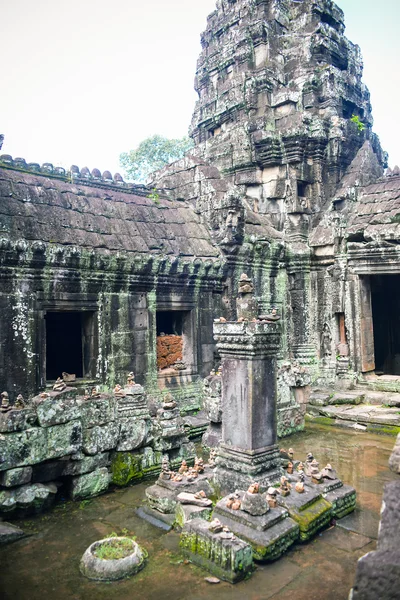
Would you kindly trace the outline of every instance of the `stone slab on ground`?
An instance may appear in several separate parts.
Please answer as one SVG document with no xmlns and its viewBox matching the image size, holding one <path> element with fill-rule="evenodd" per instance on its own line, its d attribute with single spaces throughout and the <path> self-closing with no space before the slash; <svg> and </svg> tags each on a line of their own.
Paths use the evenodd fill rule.
<svg viewBox="0 0 400 600">
<path fill-rule="evenodd" d="M 142 518 L 152 525 L 161 529 L 168 531 L 172 530 L 175 520 L 175 514 L 163 513 L 148 506 L 144 505 L 145 506 L 140 507 L 135 510 L 136 514 L 141 518 Z"/>
<path fill-rule="evenodd" d="M 194 519 L 187 522 L 181 534 L 180 546 L 182 553 L 186 556 L 195 564 L 206 569 L 215 576 L 231 583 L 236 583 L 251 573 L 253 566 L 253 558 L 251 546 L 235 536 L 226 532 L 212 533 L 209 528 L 210 523 L 201 519 Z"/>
<path fill-rule="evenodd" d="M 178 503 L 176 510 L 175 516 L 177 524 L 182 528 L 184 527 L 185 523 L 193 519 L 204 519 L 202 520 L 210 521 L 212 513 L 212 507 L 205 507 L 187 504 L 182 504 Z"/>
<path fill-rule="evenodd" d="M 353 427 L 358 426 L 364 429 L 370 426 L 378 425 L 379 426 L 400 427 L 400 415 L 398 409 L 385 406 L 379 406 L 368 404 L 360 404 L 356 406 L 345 404 L 337 406 L 330 404 L 322 406 L 308 406 L 308 413 L 313 417 L 325 419 L 327 424 L 332 424 Z"/>
<path fill-rule="evenodd" d="M 337 527 L 345 529 L 352 532 L 358 533 L 375 540 L 378 538 L 379 522 L 379 516 L 375 513 L 366 509 L 360 510 L 356 507 L 355 511 L 341 519 L 337 523 Z"/>
<path fill-rule="evenodd" d="M 275 560 L 281 556 L 299 537 L 299 526 L 289 517 L 286 509 L 279 507 L 272 509 L 262 516 L 253 516 L 241 510 L 236 511 L 226 507 L 227 496 L 218 502 L 214 510 L 213 516 L 218 518 L 221 522 L 242 539 L 246 540 L 252 547 L 254 560 L 267 562 Z"/>
<path fill-rule="evenodd" d="M 26 535 L 23 530 L 12 524 L 5 522 L 0 522 L 0 544 L 4 544 L 12 542 L 22 538 Z"/>
<path fill-rule="evenodd" d="M 350 552 L 364 548 L 367 545 L 372 541 L 369 537 L 342 529 L 334 526 L 328 530 L 323 532 L 321 537 L 322 541 L 341 550 Z"/>
<path fill-rule="evenodd" d="M 364 393 L 359 392 L 337 391 L 331 398 L 329 402 L 330 405 L 344 405 L 342 404 L 351 405 L 360 405 L 364 400 Z"/>
</svg>

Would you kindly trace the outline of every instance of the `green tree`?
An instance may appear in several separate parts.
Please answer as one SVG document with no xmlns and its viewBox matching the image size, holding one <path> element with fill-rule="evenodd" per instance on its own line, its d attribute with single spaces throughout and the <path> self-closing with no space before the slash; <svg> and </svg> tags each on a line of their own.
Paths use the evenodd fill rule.
<svg viewBox="0 0 400 600">
<path fill-rule="evenodd" d="M 145 183 L 151 173 L 183 157 L 186 152 L 193 146 L 193 142 L 187 136 L 180 139 L 169 139 L 158 135 L 154 135 L 141 142 L 137 148 L 128 152 L 121 153 L 120 158 L 120 164 L 124 170 L 127 178 L 138 183 Z"/>
</svg>

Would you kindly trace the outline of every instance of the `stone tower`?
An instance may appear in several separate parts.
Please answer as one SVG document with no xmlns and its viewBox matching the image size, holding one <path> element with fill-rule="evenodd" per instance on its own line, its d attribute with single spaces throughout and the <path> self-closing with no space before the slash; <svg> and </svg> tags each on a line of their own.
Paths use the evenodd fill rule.
<svg viewBox="0 0 400 600">
<path fill-rule="evenodd" d="M 195 87 L 199 95 L 192 120 L 191 133 L 196 145 L 196 153 L 216 167 L 250 199 L 255 212 L 269 214 L 276 229 L 296 230 L 297 236 L 304 237 L 313 221 L 310 216 L 320 214 L 335 188 L 366 139 L 370 140 L 382 163 L 383 159 L 378 139 L 372 132 L 370 95 L 362 80 L 363 65 L 359 47 L 351 43 L 344 35 L 344 14 L 331 0 L 219 0 L 215 11 L 209 16 L 206 30 L 201 37 L 202 51 L 197 64 Z M 288 220 L 290 214 L 297 216 Z"/>
</svg>

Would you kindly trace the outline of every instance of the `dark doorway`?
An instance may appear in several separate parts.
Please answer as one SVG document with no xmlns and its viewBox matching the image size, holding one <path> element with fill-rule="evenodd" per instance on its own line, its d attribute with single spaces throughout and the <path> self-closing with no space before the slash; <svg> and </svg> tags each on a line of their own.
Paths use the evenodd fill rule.
<svg viewBox="0 0 400 600">
<path fill-rule="evenodd" d="M 399 309 L 400 297 L 400 275 L 378 275 L 370 277 L 371 285 L 372 311 L 373 320 L 375 365 L 375 371 L 392 375 L 400 375 L 400 313 Z"/>
<path fill-rule="evenodd" d="M 58 378 L 64 371 L 72 374 L 76 374 L 76 377 L 83 377 L 83 337 L 82 333 L 83 325 L 83 317 L 82 313 L 76 312 L 47 312 L 46 317 L 46 380 L 53 380 Z"/>
<path fill-rule="evenodd" d="M 183 325 L 184 317 L 190 313 L 183 311 L 159 311 L 156 313 L 157 331 L 157 336 L 163 333 L 166 335 L 182 335 L 183 331 Z"/>
</svg>

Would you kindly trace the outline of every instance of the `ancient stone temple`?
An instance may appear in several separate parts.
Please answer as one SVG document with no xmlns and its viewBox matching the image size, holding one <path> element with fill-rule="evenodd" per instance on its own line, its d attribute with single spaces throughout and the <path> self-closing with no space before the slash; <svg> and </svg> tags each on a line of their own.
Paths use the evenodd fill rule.
<svg viewBox="0 0 400 600">
<path fill-rule="evenodd" d="M 195 147 L 182 159 L 154 174 L 149 187 L 126 183 L 119 174 L 74 166 L 68 171 L 48 163 L 41 165 L 6 155 L 0 156 L 0 388 L 6 393 L 0 424 L 0 471 L 29 468 L 14 474 L 20 485 L 48 483 L 53 477 L 76 477 L 107 468 L 118 485 L 160 470 L 163 452 L 171 462 L 195 458 L 189 438 L 206 432 L 205 445 L 214 446 L 223 438 L 224 418 L 221 402 L 220 358 L 237 354 L 249 373 L 256 366 L 222 340 L 226 320 L 237 338 L 263 338 L 263 320 L 279 319 L 279 339 L 273 341 L 278 395 L 265 419 L 276 419 L 278 437 L 301 430 L 312 385 L 348 388 L 368 374 L 400 375 L 400 324 L 396 301 L 400 285 L 400 170 L 385 171 L 386 157 L 373 130 L 369 92 L 363 83 L 361 51 L 345 37 L 343 12 L 330 0 L 219 0 L 202 36 L 195 85 L 198 95 L 190 131 Z M 239 440 L 246 452 L 276 445 L 276 435 L 269 440 L 254 429 L 251 442 Z M 65 397 L 69 408 L 46 417 L 41 408 L 54 394 L 63 407 Z M 49 460 L 75 461 L 74 465 L 47 466 L 45 475 L 30 468 Z M 243 285 L 243 302 L 249 285 L 255 304 L 236 303 L 238 285 Z M 266 332 L 259 363 L 269 364 L 272 352 Z M 254 393 L 268 396 L 257 369 L 253 373 Z M 221 341 L 218 348 L 212 332 L 214 319 L 219 319 Z M 101 460 L 88 461 L 87 457 L 105 453 Z M 250 356 L 253 341 L 246 345 Z"/>
</svg>

